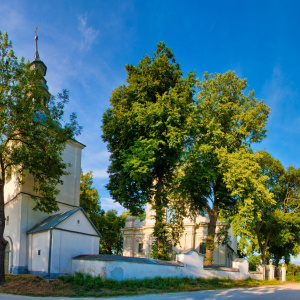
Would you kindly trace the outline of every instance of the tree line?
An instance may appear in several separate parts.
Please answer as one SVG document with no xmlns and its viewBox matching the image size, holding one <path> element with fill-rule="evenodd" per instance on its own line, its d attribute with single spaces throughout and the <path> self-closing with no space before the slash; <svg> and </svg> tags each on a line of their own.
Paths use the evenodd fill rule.
<svg viewBox="0 0 300 300">
<path fill-rule="evenodd" d="M 121 229 L 125 227 L 125 223 L 129 213 L 123 212 L 119 217 L 117 211 L 113 209 L 109 210 L 106 212 L 101 208 L 100 197 L 96 188 L 93 187 L 93 177 L 92 172 L 88 172 L 85 174 L 81 173 L 80 190 L 80 205 L 85 211 L 100 233 L 101 235 L 99 249 L 99 254 L 108 254 L 121 255 L 123 247 L 123 237 Z"/>
<path fill-rule="evenodd" d="M 160 41 L 153 56 L 144 56 L 136 66 L 130 64 L 126 65 L 127 79 L 125 83 L 113 91 L 110 100 L 111 107 L 103 114 L 102 137 L 110 151 L 109 182 L 106 186 L 114 200 L 118 202 L 133 214 L 140 213 L 146 203 L 150 203 L 155 211 L 154 241 L 152 247 L 152 257 L 159 259 L 170 259 L 169 242 L 171 236 L 174 244 L 178 243 L 183 227 L 183 217 L 195 217 L 201 211 L 205 211 L 209 217 L 206 245 L 205 265 L 212 265 L 213 249 L 217 243 L 227 243 L 226 230 L 231 225 L 234 234 L 240 236 L 239 249 L 242 253 L 260 252 L 263 264 L 271 256 L 277 264 L 282 257 L 288 263 L 290 255 L 297 255 L 299 251 L 300 213 L 299 188 L 300 170 L 293 167 L 284 168 L 280 162 L 265 151 L 253 151 L 253 144 L 262 141 L 266 136 L 266 125 L 270 109 L 263 101 L 256 98 L 254 91 L 247 92 L 247 79 L 240 79 L 232 70 L 222 74 L 204 74 L 202 79 L 196 78 L 195 72 L 190 72 L 185 78 L 170 48 Z M 174 226 L 166 222 L 166 209 L 172 207 L 176 221 Z M 220 236 L 217 231 L 217 220 L 225 221 L 227 225 Z"/>
</svg>

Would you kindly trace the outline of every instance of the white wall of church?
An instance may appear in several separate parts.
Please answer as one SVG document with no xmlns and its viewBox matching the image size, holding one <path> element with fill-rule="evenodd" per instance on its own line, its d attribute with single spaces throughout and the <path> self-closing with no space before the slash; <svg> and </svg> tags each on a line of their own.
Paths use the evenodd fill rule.
<svg viewBox="0 0 300 300">
<path fill-rule="evenodd" d="M 78 211 L 67 219 L 62 223 L 57 226 L 57 228 L 61 228 L 65 230 L 75 231 L 78 232 L 97 235 L 97 232 L 88 220 L 84 214 L 80 209 L 79 211 Z"/>
<path fill-rule="evenodd" d="M 73 257 L 84 254 L 99 254 L 99 237 L 95 237 L 56 229 L 52 229 L 46 231 L 34 233 L 28 235 L 29 252 L 28 259 L 28 268 L 29 272 L 47 275 L 49 270 L 52 277 L 53 276 L 63 273 L 67 273 L 71 272 L 71 261 Z M 50 263 L 50 270 L 49 267 L 49 261 Z M 49 254 L 50 256 L 50 262 L 49 259 Z"/>
<path fill-rule="evenodd" d="M 51 270 L 51 274 L 58 273 L 66 273 L 71 272 L 71 261 L 73 257 L 84 254 L 99 254 L 99 237 L 94 237 L 86 235 L 74 233 L 66 231 L 56 230 L 54 228 L 53 233 L 52 251 Z"/>
<path fill-rule="evenodd" d="M 61 191 L 57 197 L 57 201 L 63 203 L 67 204 L 73 207 L 75 206 L 79 206 L 80 180 L 81 166 L 81 151 L 85 146 L 77 142 L 72 140 L 67 143 L 62 155 L 62 159 L 67 165 L 66 172 L 67 170 L 68 174 L 61 177 L 63 184 L 58 186 Z M 5 204 L 13 199 L 20 193 L 32 195 L 36 195 L 36 192 L 33 191 L 34 182 L 34 178 L 29 174 L 25 171 L 23 179 L 25 183 L 21 185 L 18 182 L 17 178 L 18 174 L 17 172 L 13 172 L 10 180 L 6 183 L 5 188 L 4 194 L 5 198 Z"/>
<path fill-rule="evenodd" d="M 63 179 L 64 184 L 59 186 L 60 190 L 60 194 L 58 196 L 57 201 L 69 204 L 75 206 L 79 206 L 80 181 L 81 165 L 81 152 L 84 147 L 83 145 L 75 141 L 70 141 L 66 146 L 66 148 L 63 153 L 62 157 L 64 162 L 71 165 L 67 167 L 66 171 L 70 174 L 62 176 L 62 181 Z"/>
<path fill-rule="evenodd" d="M 35 225 L 39 223 L 44 219 L 48 217 L 49 215 L 43 212 L 35 211 L 31 208 L 35 206 L 35 202 L 29 195 L 23 194 L 19 194 L 16 198 L 5 204 L 6 224 L 4 236 L 11 243 L 10 247 L 12 255 L 10 257 L 10 267 L 15 266 L 27 268 L 28 262 L 28 256 L 29 254 L 28 249 L 29 245 L 28 240 L 27 231 Z M 60 205 L 62 211 L 66 211 L 70 207 L 65 207 L 62 205 Z"/>
<path fill-rule="evenodd" d="M 50 239 L 50 231 L 44 231 L 46 232 L 41 232 L 33 234 L 28 235 L 28 248 L 29 252 L 28 263 L 28 270 L 32 271 L 33 272 L 41 272 L 47 274 L 48 272 L 49 249 Z"/>
<path fill-rule="evenodd" d="M 18 201 L 18 197 L 17 197 L 8 204 L 10 205 L 6 205 L 5 209 L 6 217 L 6 222 L 4 236 L 6 240 L 10 243 L 10 247 L 11 253 L 9 257 L 10 258 L 9 265 L 9 269 L 13 266 L 19 265 L 18 262 L 19 262 L 20 250 L 20 237 L 21 233 L 20 229 L 21 211 L 21 201 Z"/>
</svg>

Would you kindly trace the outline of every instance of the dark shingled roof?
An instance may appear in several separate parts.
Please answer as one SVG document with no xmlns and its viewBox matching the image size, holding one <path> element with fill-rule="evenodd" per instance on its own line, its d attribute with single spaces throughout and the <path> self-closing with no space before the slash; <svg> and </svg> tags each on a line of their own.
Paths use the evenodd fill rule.
<svg viewBox="0 0 300 300">
<path fill-rule="evenodd" d="M 163 261 L 145 258 L 133 257 L 122 256 L 114 255 L 107 255 L 103 254 L 105 255 L 80 255 L 73 258 L 73 259 L 80 260 L 87 260 L 96 261 L 94 260 L 103 261 L 112 261 L 127 262 L 136 263 L 149 264 L 162 265 L 166 265 L 182 267 L 184 265 L 183 264 L 179 262 L 169 261 Z"/>
<path fill-rule="evenodd" d="M 29 233 L 27 234 L 44 231 L 55 228 L 57 226 L 75 213 L 80 210 L 83 212 L 99 236 L 101 237 L 101 235 L 95 226 L 86 214 L 82 207 L 78 207 L 76 208 L 65 212 L 50 216 L 44 220 L 40 223 L 36 225 L 26 232 Z"/>
</svg>

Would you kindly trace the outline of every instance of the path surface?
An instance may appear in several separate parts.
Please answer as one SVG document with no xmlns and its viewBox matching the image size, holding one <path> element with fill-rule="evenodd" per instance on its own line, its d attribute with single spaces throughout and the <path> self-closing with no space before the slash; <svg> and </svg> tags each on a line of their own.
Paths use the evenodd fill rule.
<svg viewBox="0 0 300 300">
<path fill-rule="evenodd" d="M 0 294 L 0 300 L 96 300 L 94 299 L 103 300 L 110 300 L 114 299 L 121 300 L 221 300 L 222 299 L 247 300 L 300 300 L 300 283 L 298 284 L 288 284 L 276 286 L 266 286 L 251 288 L 227 289 L 222 290 L 187 292 L 179 293 L 157 294 L 129 297 L 100 298 L 78 298 L 56 297 L 34 297 L 20 296 Z"/>
</svg>

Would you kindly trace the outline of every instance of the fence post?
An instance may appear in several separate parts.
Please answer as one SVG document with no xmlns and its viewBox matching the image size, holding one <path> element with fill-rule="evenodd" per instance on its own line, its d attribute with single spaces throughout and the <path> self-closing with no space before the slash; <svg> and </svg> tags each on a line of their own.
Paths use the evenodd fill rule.
<svg viewBox="0 0 300 300">
<path fill-rule="evenodd" d="M 262 264 L 260 264 L 256 266 L 256 271 L 262 273 L 263 275 L 263 280 L 267 279 L 266 278 L 266 265 Z"/>
<path fill-rule="evenodd" d="M 270 264 L 271 265 L 266 266 L 266 278 L 264 279 L 270 280 L 274 280 L 275 276 L 275 267 L 272 263 L 271 261 Z"/>
<path fill-rule="evenodd" d="M 281 267 L 279 267 L 279 275 L 280 273 L 279 277 L 279 280 L 284 281 L 285 283 L 286 279 L 286 268 L 284 264 L 283 263 Z"/>
</svg>

